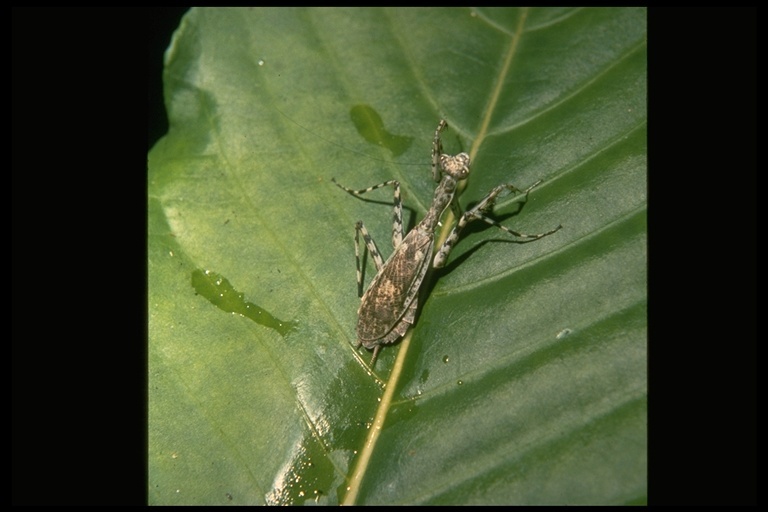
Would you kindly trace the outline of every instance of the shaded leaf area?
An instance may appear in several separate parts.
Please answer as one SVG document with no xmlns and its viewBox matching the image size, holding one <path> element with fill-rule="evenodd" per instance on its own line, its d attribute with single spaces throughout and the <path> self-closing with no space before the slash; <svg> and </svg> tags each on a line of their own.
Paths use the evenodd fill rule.
<svg viewBox="0 0 768 512">
<path fill-rule="evenodd" d="M 646 14 L 644 9 L 255 9 L 193 9 L 185 16 L 167 52 L 164 79 L 170 130 L 149 154 L 149 456 L 148 488 L 150 504 L 338 504 L 348 494 L 349 478 L 379 405 L 384 385 L 395 386 L 395 399 L 356 495 L 359 504 L 643 504 L 646 499 Z M 439 118 L 449 120 L 443 141 L 446 152 L 468 151 L 473 159 L 472 173 L 459 202 L 466 209 L 501 182 L 523 189 L 542 179 L 523 206 L 512 194 L 499 200 L 493 217 L 516 232 L 539 233 L 563 225 L 556 234 L 524 245 L 485 223 L 470 224 L 445 268 L 432 273 L 399 381 L 386 382 L 400 345 L 384 348 L 372 373 L 367 366 L 370 353 L 354 350 L 357 297 L 353 243 L 355 221 L 363 219 L 384 254 L 390 253 L 392 189 L 384 188 L 362 201 L 340 191 L 329 179 L 360 189 L 395 178 L 401 182 L 408 226 L 427 211 L 434 188 L 430 170 L 431 140 Z"/>
</svg>

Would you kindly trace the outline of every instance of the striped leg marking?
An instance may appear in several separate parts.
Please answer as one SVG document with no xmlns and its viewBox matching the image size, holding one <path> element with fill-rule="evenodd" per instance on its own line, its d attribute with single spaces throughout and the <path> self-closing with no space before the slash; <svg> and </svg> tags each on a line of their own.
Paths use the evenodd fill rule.
<svg viewBox="0 0 768 512">
<path fill-rule="evenodd" d="M 556 232 L 561 226 L 545 233 L 532 235 L 516 232 L 500 224 L 488 216 L 492 211 L 498 196 L 504 192 L 523 194 L 526 202 L 530 191 L 537 183 L 523 191 L 510 184 L 499 185 L 474 207 L 463 213 L 457 199 L 460 183 L 468 178 L 470 171 L 470 156 L 464 152 L 453 155 L 444 154 L 440 134 L 447 126 L 446 120 L 441 120 L 434 133 L 431 155 L 432 174 L 437 185 L 429 208 L 421 221 L 404 237 L 400 185 L 398 181 L 392 180 L 364 189 L 356 190 L 345 187 L 331 179 L 339 188 L 356 197 L 388 185 L 394 187 L 394 208 L 392 233 L 393 253 L 385 262 L 375 243 L 361 220 L 355 224 L 355 250 L 358 291 L 361 301 L 358 311 L 357 336 L 357 348 L 363 346 L 374 353 L 369 366 L 374 366 L 382 346 L 392 344 L 405 335 L 409 328 L 414 324 L 419 304 L 419 294 L 431 263 L 436 267 L 443 267 L 462 230 L 470 221 L 481 220 L 517 237 L 520 242 L 532 241 Z M 449 207 L 454 215 L 456 223 L 447 239 L 435 254 L 435 231 L 443 214 Z M 366 250 L 370 253 L 377 270 L 368 290 L 364 292 L 363 287 Z"/>
<path fill-rule="evenodd" d="M 440 182 L 442 174 L 441 175 L 440 157 L 443 153 L 442 143 L 440 135 L 442 130 L 446 128 L 447 124 L 446 120 L 441 120 L 436 129 L 433 140 L 431 159 L 432 172 L 433 178 L 435 182 Z"/>
<path fill-rule="evenodd" d="M 355 228 L 355 251 L 357 274 L 358 296 L 362 297 L 364 292 L 363 287 L 363 271 L 360 254 L 360 244 L 359 235 L 362 235 L 363 240 L 368 251 L 372 257 L 378 273 L 384 266 L 383 258 L 375 242 L 365 227 L 362 221 L 357 221 Z"/>
<path fill-rule="evenodd" d="M 394 189 L 393 224 L 392 239 L 393 247 L 398 247 L 402 241 L 403 237 L 402 208 L 402 204 L 400 190 L 400 183 L 396 180 L 390 180 L 364 189 L 356 190 L 348 188 L 340 184 L 333 177 L 332 180 L 338 187 L 354 196 L 358 197 L 363 194 L 388 185 L 393 185 Z"/>
<path fill-rule="evenodd" d="M 459 218 L 458 222 L 451 232 L 449 236 L 440 248 L 434 259 L 433 264 L 434 268 L 440 268 L 444 266 L 451 251 L 458 240 L 461 230 L 470 222 L 477 220 L 481 220 L 504 231 L 522 239 L 518 241 L 522 243 L 533 241 L 552 234 L 561 229 L 561 225 L 545 233 L 533 234 L 525 234 L 509 229 L 483 214 L 489 213 L 492 209 L 499 194 L 505 190 L 508 190 L 515 193 L 521 193 L 525 195 L 524 201 L 527 201 L 529 192 L 541 182 L 539 180 L 523 192 L 512 184 L 503 184 L 496 187 L 481 201 L 473 208 L 463 213 Z"/>
</svg>

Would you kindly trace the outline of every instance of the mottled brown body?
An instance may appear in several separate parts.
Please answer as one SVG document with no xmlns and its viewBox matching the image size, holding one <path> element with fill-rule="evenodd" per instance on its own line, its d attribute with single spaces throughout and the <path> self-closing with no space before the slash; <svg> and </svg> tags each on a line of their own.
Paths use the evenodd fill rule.
<svg viewBox="0 0 768 512">
<path fill-rule="evenodd" d="M 383 269 L 375 277 L 362 299 L 358 314 L 357 333 L 358 343 L 369 349 L 374 349 L 377 345 L 390 344 L 405 334 L 409 326 L 413 324 L 418 305 L 420 286 L 428 269 L 432 254 L 434 237 L 433 233 L 424 233 L 415 228 L 409 233 L 384 265 Z"/>
<path fill-rule="evenodd" d="M 414 324 L 419 302 L 419 291 L 431 263 L 434 268 L 443 267 L 465 224 L 475 220 L 482 220 L 518 237 L 534 240 L 555 232 L 559 228 L 539 235 L 527 235 L 510 230 L 484 215 L 492 209 L 498 194 L 507 191 L 522 192 L 509 183 L 495 187 L 487 196 L 471 209 L 462 214 L 455 197 L 458 182 L 469 177 L 470 157 L 464 152 L 454 156 L 443 154 L 440 133 L 448 124 L 442 119 L 435 132 L 432 150 L 432 175 L 438 182 L 431 205 L 422 221 L 403 238 L 402 217 L 399 182 L 392 180 L 361 190 L 353 190 L 336 183 L 342 189 L 355 196 L 389 185 L 394 187 L 394 209 L 392 242 L 394 247 L 394 252 L 387 261 L 383 261 L 376 245 L 361 221 L 357 222 L 355 241 L 358 288 L 361 299 L 356 330 L 358 347 L 362 346 L 373 351 L 371 366 L 375 363 L 378 353 L 383 345 L 392 344 L 405 334 L 409 327 Z M 458 220 L 447 239 L 434 256 L 434 232 L 444 212 L 450 205 Z M 360 252 L 360 234 L 376 266 L 377 273 L 366 292 L 362 293 L 362 274 Z M 526 195 L 535 184 L 524 191 Z"/>
</svg>

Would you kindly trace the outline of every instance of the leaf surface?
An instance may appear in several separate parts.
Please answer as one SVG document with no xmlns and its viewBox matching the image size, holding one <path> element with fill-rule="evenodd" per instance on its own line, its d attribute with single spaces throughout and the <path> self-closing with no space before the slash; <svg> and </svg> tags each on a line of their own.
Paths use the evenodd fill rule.
<svg viewBox="0 0 768 512">
<path fill-rule="evenodd" d="M 646 366 L 646 11 L 642 9 L 254 9 L 192 9 L 184 18 L 166 54 L 165 95 L 170 129 L 149 154 L 149 500 L 151 504 L 338 504 L 351 497 L 358 504 L 613 504 L 646 503 Z M 428 210 L 435 184 L 430 173 L 431 140 L 440 117 L 450 124 L 442 139 L 446 153 L 470 152 L 473 171 L 459 201 L 466 209 L 501 182 L 523 189 L 542 179 L 525 204 L 511 195 L 500 198 L 493 217 L 512 230 L 536 234 L 563 225 L 558 233 L 528 244 L 514 243 L 510 235 L 480 222 L 469 225 L 444 269 L 431 274 L 416 326 L 406 342 L 383 349 L 371 375 L 366 365 L 371 354 L 354 350 L 357 297 L 354 256 L 354 222 L 362 218 L 386 257 L 391 250 L 392 192 L 386 187 L 357 200 L 334 186 L 330 178 L 357 190 L 395 178 L 402 184 L 406 223 L 413 226 Z M 377 412 L 384 426 L 362 459 Z M 366 282 L 376 273 L 369 257 Z"/>
</svg>

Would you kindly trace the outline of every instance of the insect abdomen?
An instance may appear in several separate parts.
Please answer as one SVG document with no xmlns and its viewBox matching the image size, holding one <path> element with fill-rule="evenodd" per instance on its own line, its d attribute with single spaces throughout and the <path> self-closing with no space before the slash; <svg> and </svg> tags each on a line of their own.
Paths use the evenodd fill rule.
<svg viewBox="0 0 768 512">
<path fill-rule="evenodd" d="M 364 295 L 358 313 L 357 336 L 359 342 L 369 349 L 378 345 L 392 343 L 405 333 L 409 325 L 413 323 L 418 303 L 418 291 L 423 280 L 432 254 L 433 236 L 417 235 L 419 231 L 415 230 L 409 233 L 382 270 L 375 278 Z"/>
</svg>

